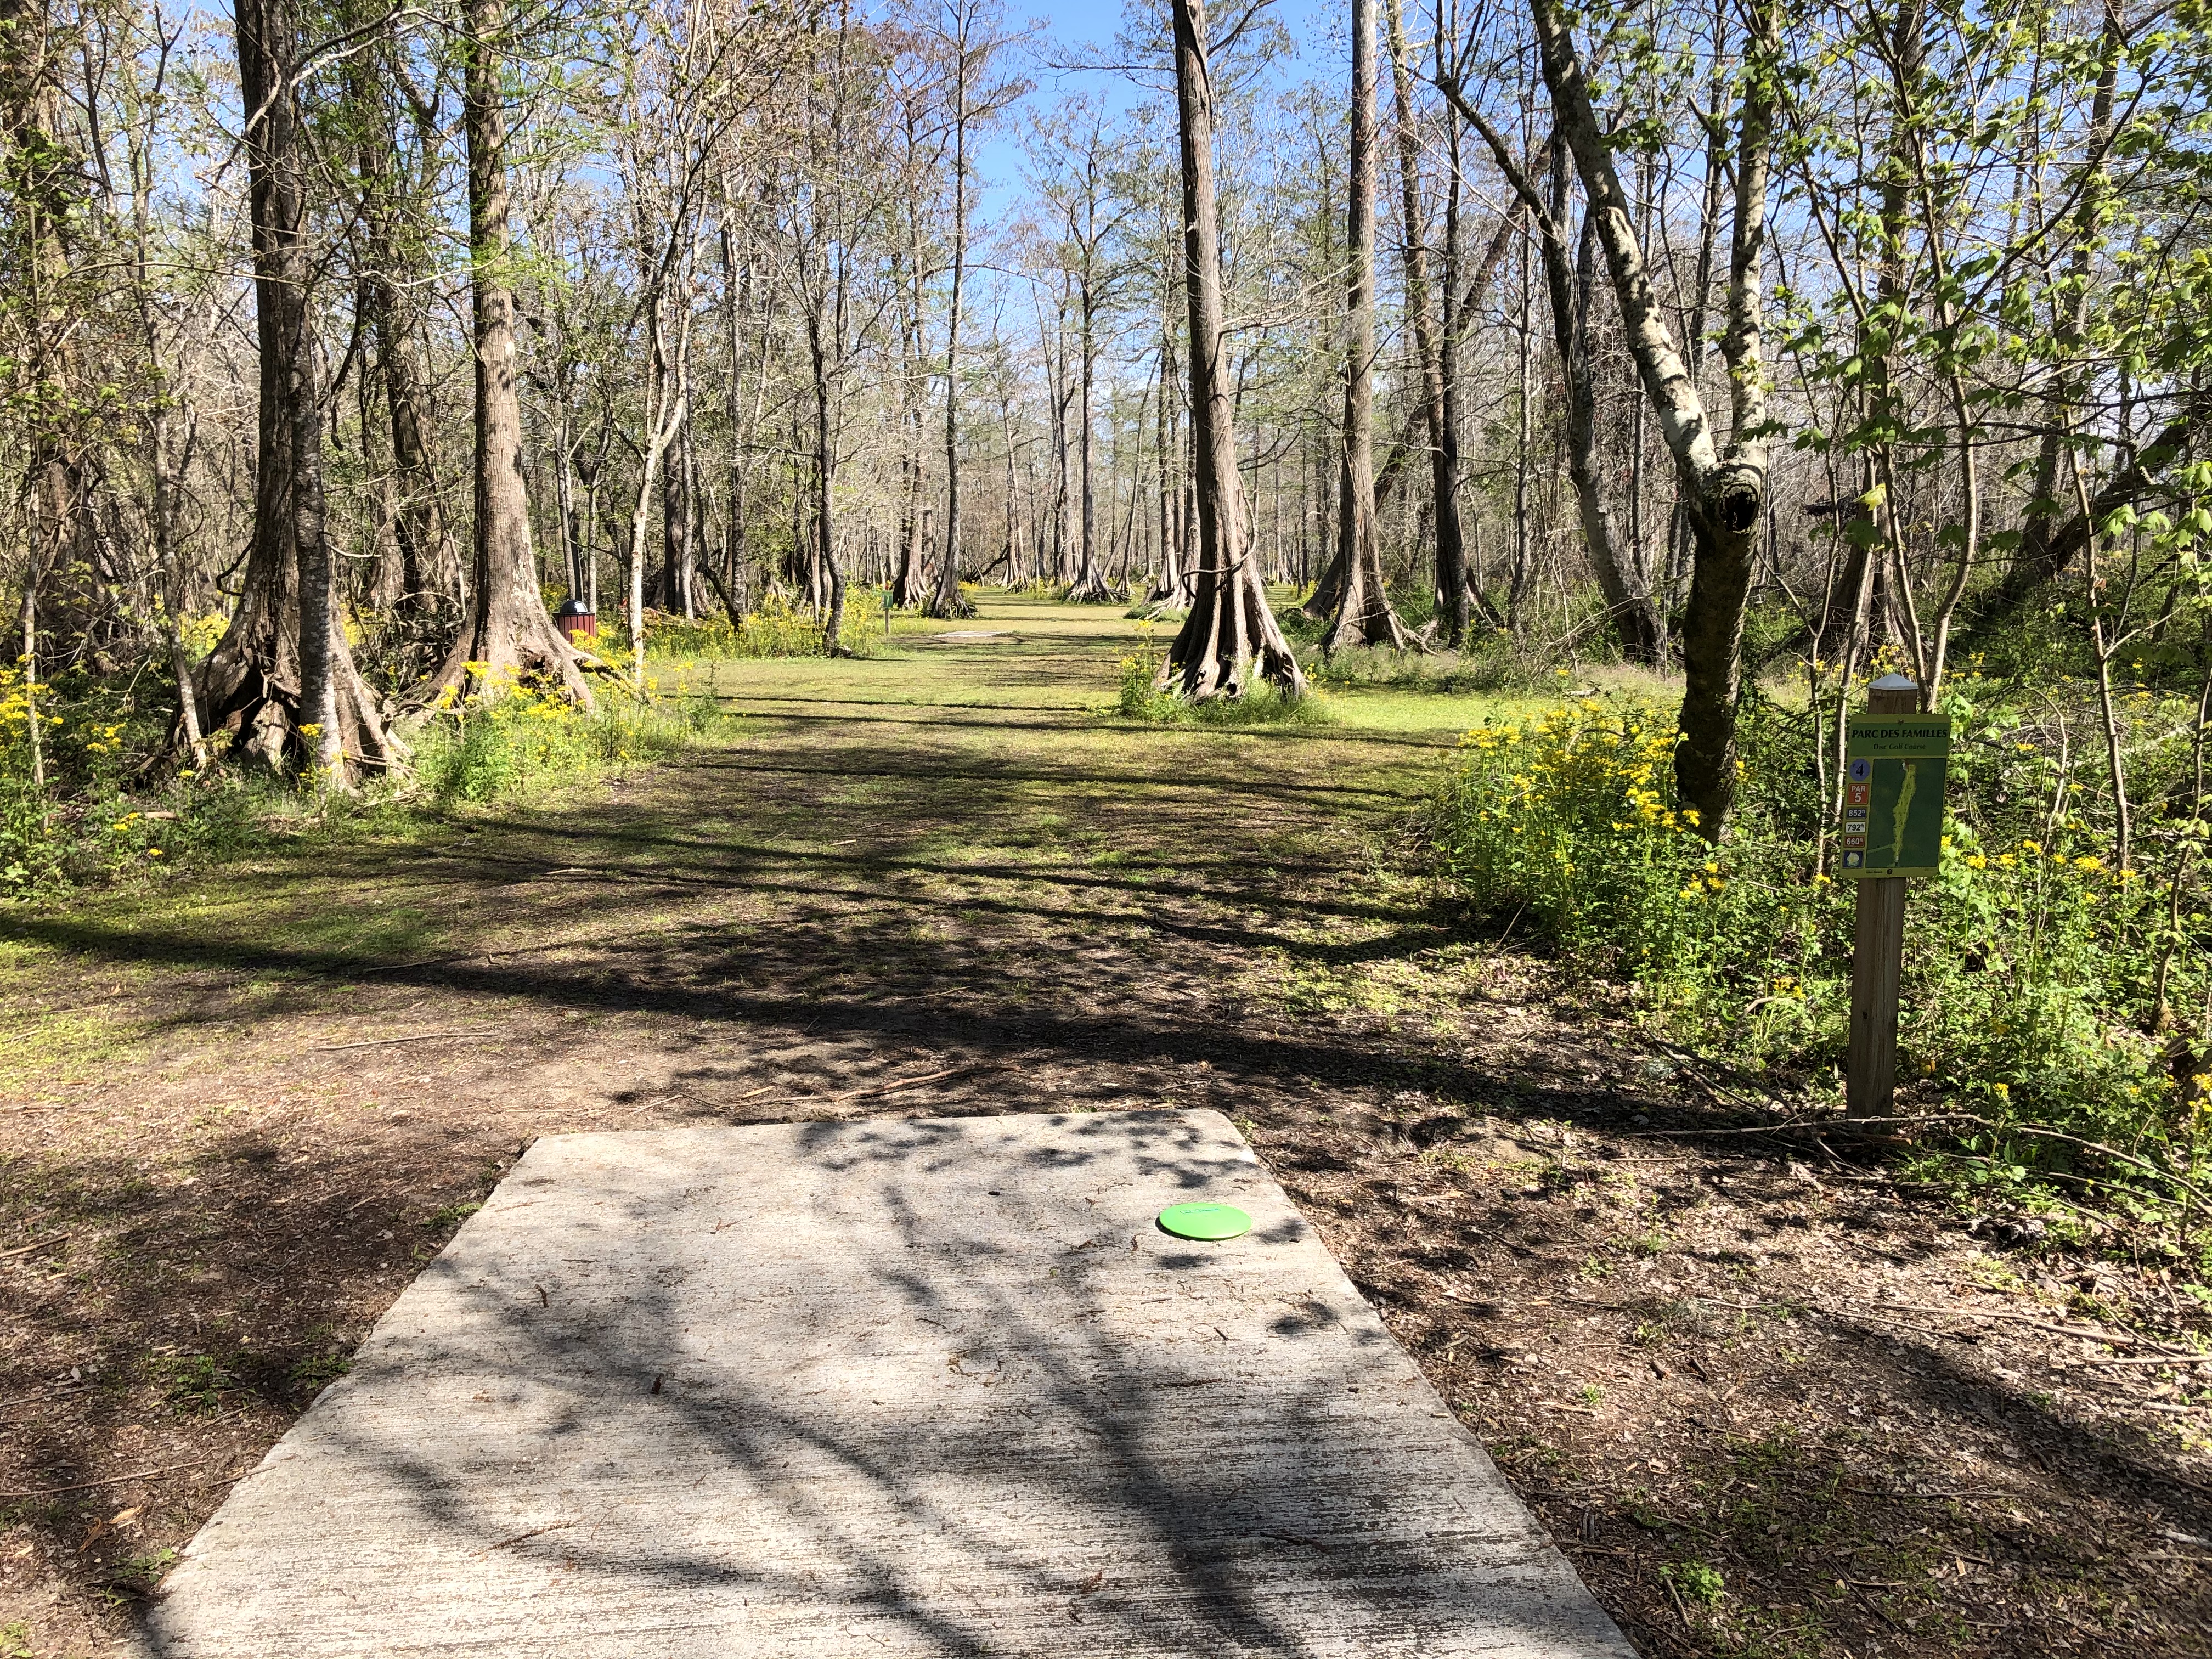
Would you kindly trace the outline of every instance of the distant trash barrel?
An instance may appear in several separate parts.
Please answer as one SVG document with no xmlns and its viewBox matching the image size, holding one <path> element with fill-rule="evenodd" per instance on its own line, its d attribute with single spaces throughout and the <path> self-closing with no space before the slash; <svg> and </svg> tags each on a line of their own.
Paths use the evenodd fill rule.
<svg viewBox="0 0 2212 1659">
<path fill-rule="evenodd" d="M 572 599 L 564 603 L 555 614 L 556 624 L 565 638 L 572 643 L 581 638 L 596 638 L 598 630 L 595 611 L 581 601 Z"/>
</svg>

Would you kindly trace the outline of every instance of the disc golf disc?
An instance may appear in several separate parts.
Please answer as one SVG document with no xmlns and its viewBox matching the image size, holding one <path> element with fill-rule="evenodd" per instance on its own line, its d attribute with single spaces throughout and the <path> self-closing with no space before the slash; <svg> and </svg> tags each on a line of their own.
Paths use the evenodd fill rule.
<svg viewBox="0 0 2212 1659">
<path fill-rule="evenodd" d="M 1177 1237 L 1200 1241 L 1218 1241 L 1236 1237 L 1251 1230 L 1252 1219 L 1243 1210 L 1229 1205 L 1208 1202 L 1194 1202 L 1171 1206 L 1158 1215 L 1158 1224 L 1163 1231 Z"/>
</svg>

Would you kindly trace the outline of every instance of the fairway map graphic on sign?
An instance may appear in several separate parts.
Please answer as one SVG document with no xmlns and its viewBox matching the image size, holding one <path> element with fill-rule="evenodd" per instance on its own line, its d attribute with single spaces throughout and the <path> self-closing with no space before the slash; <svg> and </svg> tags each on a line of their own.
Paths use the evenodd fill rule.
<svg viewBox="0 0 2212 1659">
<path fill-rule="evenodd" d="M 1948 715 L 1861 715 L 1851 720 L 1847 729 L 1844 818 L 1839 830 L 1838 873 L 1844 877 L 1929 877 L 1937 874 L 1942 832 L 1944 788 L 1950 733 Z"/>
</svg>

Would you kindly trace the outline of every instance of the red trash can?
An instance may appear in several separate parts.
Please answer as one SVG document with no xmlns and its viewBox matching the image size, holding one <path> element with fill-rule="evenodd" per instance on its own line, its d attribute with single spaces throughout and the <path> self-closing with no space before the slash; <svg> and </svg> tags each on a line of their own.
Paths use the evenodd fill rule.
<svg viewBox="0 0 2212 1659">
<path fill-rule="evenodd" d="M 555 614 L 556 627 L 570 643 L 574 644 L 580 639 L 597 637 L 596 613 L 581 601 L 572 599 L 564 603 Z"/>
</svg>

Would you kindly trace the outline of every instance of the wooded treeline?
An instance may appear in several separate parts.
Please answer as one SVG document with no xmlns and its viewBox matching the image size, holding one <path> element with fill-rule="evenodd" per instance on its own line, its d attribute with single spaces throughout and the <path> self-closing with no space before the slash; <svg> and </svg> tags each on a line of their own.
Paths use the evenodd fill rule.
<svg viewBox="0 0 2212 1659">
<path fill-rule="evenodd" d="M 2212 280 L 2203 216 L 2212 35 L 2201 3 L 1607 6 L 1353 0 L 1300 55 L 1267 9 L 1133 4 L 1107 68 L 1073 69 L 992 0 L 547 6 L 505 1 L 240 0 L 232 18 L 104 0 L 0 0 L 0 106 L 6 116 L 4 544 L 27 674 L 143 678 L 173 702 L 172 763 L 218 748 L 338 776 L 400 760 L 393 717 L 446 691 L 528 679 L 592 695 L 548 605 L 580 599 L 641 668 L 648 612 L 738 615 L 776 595 L 817 615 L 834 650 L 852 584 L 887 584 L 895 604 L 956 614 L 965 579 L 1188 611 L 1168 669 L 1194 696 L 1299 678 L 1262 583 L 1295 586 L 1331 647 L 1462 647 L 1487 634 L 1683 671 L 1682 799 L 1717 829 L 1730 806 L 1746 617 L 1799 656 L 1816 707 L 1881 654 L 1938 696 L 1961 632 L 2074 629 L 2103 686 L 2148 650 L 2203 651 Z"/>
</svg>

